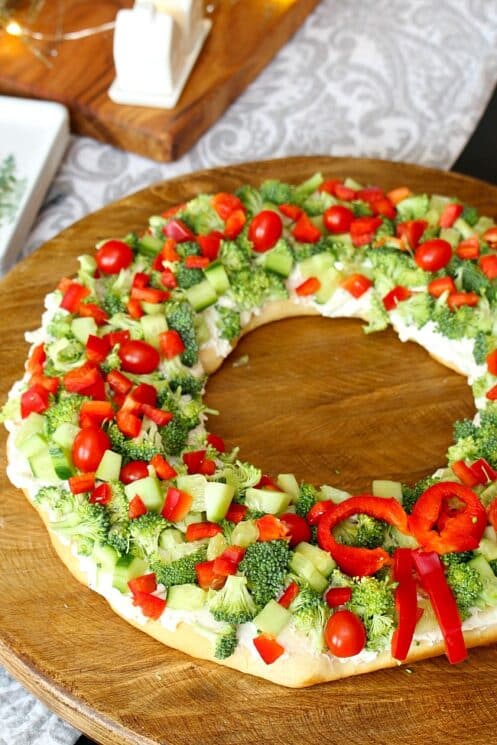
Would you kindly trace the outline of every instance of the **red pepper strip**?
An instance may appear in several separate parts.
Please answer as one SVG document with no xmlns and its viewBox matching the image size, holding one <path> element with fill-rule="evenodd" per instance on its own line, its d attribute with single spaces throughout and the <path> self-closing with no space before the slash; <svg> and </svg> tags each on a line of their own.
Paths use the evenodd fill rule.
<svg viewBox="0 0 497 745">
<path fill-rule="evenodd" d="M 214 573 L 214 560 L 199 562 L 195 567 L 197 581 L 200 587 L 204 589 L 221 589 L 225 583 L 226 579 L 226 576 L 219 576 Z"/>
<path fill-rule="evenodd" d="M 222 533 L 222 528 L 216 523 L 205 521 L 207 522 L 192 523 L 187 526 L 185 537 L 188 542 L 200 540 L 206 538 L 210 538 L 219 533 Z"/>
<path fill-rule="evenodd" d="M 495 279 L 497 276 L 497 254 L 489 254 L 480 257 L 479 262 L 480 267 L 484 274 L 490 279 Z"/>
<path fill-rule="evenodd" d="M 204 475 L 213 475 L 216 470 L 216 465 L 215 461 L 206 458 L 202 463 L 200 467 L 200 473 Z"/>
<path fill-rule="evenodd" d="M 442 228 L 451 228 L 456 220 L 459 218 L 463 211 L 463 205 L 456 203 L 448 203 L 444 208 L 440 217 L 439 222 L 439 226 Z"/>
<path fill-rule="evenodd" d="M 257 484 L 256 483 L 256 488 L 263 488 L 267 487 L 272 490 L 278 491 L 282 491 L 272 477 L 267 474 L 262 474 L 261 478 Z"/>
<path fill-rule="evenodd" d="M 243 521 L 248 509 L 245 505 L 234 503 L 232 503 L 229 508 L 226 514 L 226 518 L 227 520 L 236 524 Z"/>
<path fill-rule="evenodd" d="M 307 514 L 306 519 L 309 525 L 313 526 L 317 525 L 325 513 L 326 513 L 333 508 L 334 504 L 331 500 L 322 500 L 313 505 Z"/>
<path fill-rule="evenodd" d="M 316 277 L 310 277 L 295 288 L 296 294 L 302 297 L 311 295 L 316 293 L 320 290 L 321 286 L 320 280 Z"/>
<path fill-rule="evenodd" d="M 161 282 L 165 287 L 169 289 L 173 289 L 177 287 L 177 281 L 175 276 L 170 268 L 167 268 L 162 271 L 161 276 Z"/>
<path fill-rule="evenodd" d="M 438 298 L 445 292 L 451 293 L 451 294 L 456 292 L 456 287 L 454 281 L 451 277 L 441 277 L 431 281 L 428 285 L 428 291 L 431 296 Z"/>
<path fill-rule="evenodd" d="M 149 573 L 133 579 L 128 582 L 128 585 L 132 593 L 142 592 L 147 593 L 153 593 L 157 588 L 157 584 L 156 577 L 155 573 Z"/>
<path fill-rule="evenodd" d="M 80 410 L 80 421 L 86 417 L 91 420 L 93 425 L 101 425 L 104 420 L 114 420 L 114 411 L 111 404 L 107 401 L 84 401 Z"/>
<path fill-rule="evenodd" d="M 167 491 L 165 501 L 161 513 L 164 518 L 172 522 L 177 522 L 183 520 L 190 510 L 192 503 L 192 496 L 186 492 L 170 486 Z"/>
<path fill-rule="evenodd" d="M 391 644 L 391 652 L 393 657 L 401 661 L 406 659 L 411 645 L 417 621 L 417 593 L 416 582 L 413 575 L 413 568 L 412 550 L 405 548 L 397 548 L 394 554 L 393 575 L 394 581 L 398 583 L 395 593 L 395 604 L 397 615 L 397 626 L 393 634 Z"/>
<path fill-rule="evenodd" d="M 237 564 L 228 557 L 223 554 L 214 560 L 213 571 L 216 576 L 227 577 L 227 576 L 236 574 L 237 570 Z"/>
<path fill-rule="evenodd" d="M 497 376 L 497 348 L 487 355 L 486 359 L 487 369 L 492 375 Z"/>
<path fill-rule="evenodd" d="M 82 317 L 86 317 L 93 318 L 97 325 L 103 325 L 109 320 L 109 316 L 105 310 L 98 305 L 94 303 L 81 303 L 78 308 L 78 315 Z"/>
<path fill-rule="evenodd" d="M 92 362 L 99 364 L 106 358 L 110 351 L 110 343 L 108 338 L 95 336 L 90 334 L 86 343 L 86 357 Z"/>
<path fill-rule="evenodd" d="M 197 242 L 200 247 L 202 256 L 212 261 L 216 259 L 219 253 L 221 241 L 223 240 L 223 234 L 218 231 L 213 231 L 206 235 L 201 235 L 197 236 Z"/>
<path fill-rule="evenodd" d="M 264 662 L 269 665 L 275 662 L 284 652 L 284 648 L 271 636 L 267 634 L 260 634 L 258 637 L 254 638 L 254 645 Z"/>
<path fill-rule="evenodd" d="M 292 230 L 292 235 L 297 241 L 305 243 L 317 243 L 322 236 L 320 231 L 305 212 L 303 212 L 295 224 Z"/>
<path fill-rule="evenodd" d="M 137 494 L 130 502 L 128 506 L 128 515 L 130 519 L 135 519 L 147 513 L 147 509 L 144 503 L 140 497 Z"/>
<path fill-rule="evenodd" d="M 406 247 L 412 250 L 416 249 L 424 232 L 428 226 L 427 220 L 409 220 L 402 223 L 399 223 L 396 228 L 396 234 L 402 241 Z"/>
<path fill-rule="evenodd" d="M 226 220 L 224 233 L 223 236 L 230 240 L 234 240 L 242 230 L 245 224 L 247 218 L 244 210 L 239 209 L 231 213 Z"/>
<path fill-rule="evenodd" d="M 479 295 L 473 292 L 464 292 L 454 292 L 449 294 L 447 302 L 450 309 L 454 311 L 458 308 L 466 305 L 471 307 L 475 307 L 478 303 L 480 298 Z"/>
<path fill-rule="evenodd" d="M 264 516 L 256 520 L 257 527 L 259 531 L 258 541 L 269 541 L 288 538 L 288 530 L 283 522 L 273 515 L 264 515 Z"/>
<path fill-rule="evenodd" d="M 296 205 L 288 204 L 282 204 L 278 206 L 279 211 L 286 217 L 287 217 L 293 221 L 297 221 L 301 217 L 303 210 Z"/>
<path fill-rule="evenodd" d="M 478 497 L 469 487 L 453 482 L 441 482 L 430 487 L 419 497 L 409 518 L 409 528 L 411 532 L 425 550 L 434 551 L 440 554 L 473 550 L 477 548 L 487 523 L 486 512 Z M 456 507 L 456 512 L 447 510 L 453 501 L 457 503 L 463 503 L 462 509 Z M 439 524 L 442 517 L 443 525 Z"/>
<path fill-rule="evenodd" d="M 120 372 L 116 370 L 111 370 L 108 374 L 106 379 L 112 389 L 117 392 L 126 395 L 132 389 L 133 385 L 132 381 Z"/>
<path fill-rule="evenodd" d="M 21 395 L 21 416 L 23 419 L 29 416 L 31 412 L 42 413 L 48 408 L 50 403 L 49 398 L 49 392 L 42 386 L 36 383 Z"/>
<path fill-rule="evenodd" d="M 185 258 L 184 263 L 185 267 L 191 269 L 204 269 L 209 265 L 210 261 L 209 257 L 204 256 L 190 255 Z"/>
<path fill-rule="evenodd" d="M 50 393 L 56 394 L 59 386 L 59 380 L 57 377 L 47 376 L 40 374 L 33 374 L 29 380 L 30 386 L 38 385 L 46 389 Z"/>
<path fill-rule="evenodd" d="M 82 300 L 90 294 L 89 289 L 82 285 L 76 282 L 71 282 L 68 286 L 60 303 L 60 307 L 72 313 L 76 313 Z"/>
<path fill-rule="evenodd" d="M 226 220 L 234 212 L 238 210 L 245 210 L 245 207 L 239 198 L 232 194 L 227 192 L 219 192 L 212 197 L 211 202 L 212 206 L 221 219 Z"/>
<path fill-rule="evenodd" d="M 170 329 L 159 334 L 159 346 L 161 354 L 168 359 L 172 359 L 185 351 L 185 346 L 179 333 L 175 330 Z"/>
<path fill-rule="evenodd" d="M 172 219 L 162 230 L 162 231 L 166 237 L 172 239 L 177 243 L 191 241 L 195 241 L 195 235 L 185 223 L 178 219 Z"/>
<path fill-rule="evenodd" d="M 497 530 L 497 498 L 494 498 L 490 503 L 487 509 L 488 515 L 488 519 L 494 530 Z"/>
<path fill-rule="evenodd" d="M 325 594 L 324 598 L 326 602 L 330 608 L 336 608 L 347 603 L 351 599 L 352 593 L 352 589 L 348 587 L 332 587 L 327 590 Z"/>
<path fill-rule="evenodd" d="M 471 487 L 475 486 L 480 482 L 479 478 L 473 471 L 463 460 L 459 460 L 451 465 L 451 469 L 457 478 L 466 486 Z"/>
<path fill-rule="evenodd" d="M 458 257 L 462 259 L 466 259 L 470 260 L 478 258 L 480 253 L 479 242 L 478 237 L 471 237 L 460 242 L 456 249 L 456 253 Z"/>
<path fill-rule="evenodd" d="M 157 475 L 161 480 L 169 480 L 175 477 L 177 474 L 176 470 L 168 463 L 162 455 L 157 454 L 152 457 L 150 463 L 154 468 Z"/>
<path fill-rule="evenodd" d="M 220 453 L 224 453 L 226 450 L 226 446 L 224 440 L 219 436 L 213 433 L 209 433 L 206 439 L 208 444 L 214 448 Z"/>
<path fill-rule="evenodd" d="M 395 287 L 388 293 L 384 296 L 382 300 L 384 306 L 387 311 L 392 311 L 397 307 L 398 303 L 407 300 L 411 296 L 411 292 L 408 288 L 399 285 Z"/>
<path fill-rule="evenodd" d="M 470 466 L 471 471 L 474 473 L 476 478 L 478 478 L 478 483 L 485 485 L 489 482 L 497 481 L 497 473 L 484 458 L 481 458 L 476 461 Z"/>
<path fill-rule="evenodd" d="M 356 273 L 351 275 L 341 282 L 340 285 L 355 298 L 361 297 L 373 284 L 371 280 L 363 275 L 358 273 Z"/>
<path fill-rule="evenodd" d="M 72 494 L 79 494 L 91 491 L 95 488 L 95 472 L 89 472 L 87 473 L 80 474 L 73 476 L 71 476 L 68 480 L 70 490 Z"/>
<path fill-rule="evenodd" d="M 374 574 L 381 568 L 391 562 L 389 554 L 382 548 L 368 549 L 349 546 L 339 543 L 334 537 L 332 531 L 334 527 L 344 520 L 356 514 L 366 514 L 377 519 L 383 520 L 395 527 L 403 533 L 408 534 L 408 524 L 407 515 L 398 501 L 393 498 L 388 499 L 366 495 L 353 496 L 338 505 L 333 505 L 322 517 L 318 523 L 317 534 L 318 542 L 321 548 L 329 552 L 343 571 L 350 576 L 368 576 Z"/>
<path fill-rule="evenodd" d="M 142 411 L 144 415 L 145 415 L 160 427 L 166 426 L 173 418 L 173 413 L 152 406 L 148 404 L 142 404 Z"/>
<path fill-rule="evenodd" d="M 32 351 L 26 364 L 26 368 L 32 375 L 39 374 L 43 374 L 43 370 L 44 364 L 46 360 L 46 354 L 44 349 L 44 345 L 43 343 L 34 347 Z"/>
<path fill-rule="evenodd" d="M 490 389 L 485 394 L 487 399 L 492 401 L 497 400 L 497 384 Z"/>
<path fill-rule="evenodd" d="M 160 617 L 166 606 L 166 601 L 156 596 L 149 593 L 138 591 L 134 593 L 133 604 L 141 609 L 143 615 L 153 620 L 157 620 Z"/>
<path fill-rule="evenodd" d="M 104 482 L 95 487 L 92 492 L 89 498 L 89 502 L 93 504 L 106 504 L 111 501 L 112 497 L 112 490 L 110 484 L 106 482 Z"/>
<path fill-rule="evenodd" d="M 188 474 L 196 474 L 201 472 L 201 468 L 202 464 L 205 460 L 206 450 L 199 450 L 195 451 L 191 451 L 183 453 L 182 459 L 187 468 Z"/>
<path fill-rule="evenodd" d="M 456 664 L 467 658 L 467 652 L 461 626 L 461 621 L 454 596 L 447 583 L 443 567 L 438 555 L 432 551 L 426 552 L 416 549 L 412 554 L 413 562 L 423 588 L 429 596 L 433 608 L 445 641 L 447 659 L 452 664 Z"/>
<path fill-rule="evenodd" d="M 300 591 L 299 585 L 293 580 L 284 591 L 281 597 L 279 598 L 278 603 L 284 607 L 284 608 L 288 608 L 299 593 Z"/>
</svg>

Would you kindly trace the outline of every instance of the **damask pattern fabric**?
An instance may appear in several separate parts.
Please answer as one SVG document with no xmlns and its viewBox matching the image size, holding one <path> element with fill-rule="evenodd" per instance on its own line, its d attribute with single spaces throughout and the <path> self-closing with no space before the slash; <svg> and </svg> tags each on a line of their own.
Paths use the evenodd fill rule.
<svg viewBox="0 0 497 745">
<path fill-rule="evenodd" d="M 248 89 L 182 160 L 169 164 L 159 164 L 85 138 L 74 138 L 20 259 L 75 220 L 108 203 L 152 183 L 198 169 L 260 159 L 315 154 L 381 158 L 443 168 L 451 167 L 475 128 L 497 79 L 497 2 L 479 0 L 323 0 L 303 26 Z M 0 670 L 0 745 L 64 745 L 76 741 L 77 733 L 41 706 Z"/>
</svg>

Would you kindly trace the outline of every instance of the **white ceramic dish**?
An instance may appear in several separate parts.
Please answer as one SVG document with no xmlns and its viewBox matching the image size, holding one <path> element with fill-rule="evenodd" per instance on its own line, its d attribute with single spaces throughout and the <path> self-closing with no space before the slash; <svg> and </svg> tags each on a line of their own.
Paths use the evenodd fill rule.
<svg viewBox="0 0 497 745">
<path fill-rule="evenodd" d="M 0 274 L 5 273 L 20 257 L 24 242 L 62 158 L 69 139 L 68 111 L 64 106 L 56 103 L 28 99 L 0 96 L 0 164 L 9 154 L 15 158 L 16 177 L 25 182 L 23 187 L 16 210 L 11 220 L 0 223 Z"/>
</svg>

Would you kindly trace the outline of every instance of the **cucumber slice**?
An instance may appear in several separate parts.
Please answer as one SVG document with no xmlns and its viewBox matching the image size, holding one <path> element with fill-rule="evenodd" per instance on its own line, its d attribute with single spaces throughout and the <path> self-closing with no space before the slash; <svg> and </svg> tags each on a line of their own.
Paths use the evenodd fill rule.
<svg viewBox="0 0 497 745">
<path fill-rule="evenodd" d="M 451 246 L 453 250 L 458 246 L 461 237 L 459 232 L 453 228 L 443 228 L 440 232 L 440 238 L 447 241 Z"/>
<path fill-rule="evenodd" d="M 185 291 L 186 297 L 194 309 L 199 312 L 214 304 L 217 300 L 217 294 L 209 281 L 205 280 L 191 287 Z"/>
<path fill-rule="evenodd" d="M 328 553 L 318 547 L 306 542 L 300 542 L 294 550 L 309 560 L 314 566 L 324 577 L 328 577 L 336 566 L 336 563 Z"/>
<path fill-rule="evenodd" d="M 148 315 L 156 315 L 165 314 L 165 306 L 161 303 L 149 303 L 141 300 L 141 307 L 144 313 Z"/>
<path fill-rule="evenodd" d="M 45 432 L 45 424 L 46 420 L 43 415 L 32 411 L 22 423 L 16 435 L 15 442 L 16 447 L 20 447 L 25 440 L 29 439 L 32 435 L 37 434 L 43 435 Z"/>
<path fill-rule="evenodd" d="M 229 279 L 223 264 L 219 261 L 215 261 L 204 270 L 206 278 L 209 283 L 215 291 L 218 296 L 219 296 L 226 292 L 230 285 Z"/>
<path fill-rule="evenodd" d="M 352 189 L 356 191 L 363 189 L 363 185 L 359 182 L 350 177 L 346 177 L 343 183 L 345 187 Z"/>
<path fill-rule="evenodd" d="M 342 502 L 347 500 L 351 495 L 346 491 L 335 488 L 328 485 L 322 485 L 318 497 L 318 501 L 333 501 L 333 503 L 338 504 Z"/>
<path fill-rule="evenodd" d="M 220 556 L 228 546 L 226 539 L 221 532 L 210 538 L 207 547 L 206 559 L 209 561 L 213 560 Z"/>
<path fill-rule="evenodd" d="M 206 516 L 208 521 L 214 522 L 218 522 L 224 518 L 227 512 L 235 493 L 235 487 L 229 484 L 214 482 L 207 482 L 205 488 L 205 494 Z"/>
<path fill-rule="evenodd" d="M 65 480 L 69 478 L 75 474 L 76 470 L 73 464 L 70 451 L 62 448 L 58 445 L 54 443 L 49 444 L 49 454 L 51 458 L 53 467 L 55 472 L 60 479 Z"/>
<path fill-rule="evenodd" d="M 439 217 L 443 211 L 445 207 L 451 200 L 447 197 L 440 195 L 431 195 L 429 203 L 429 209 L 437 212 Z"/>
<path fill-rule="evenodd" d="M 487 560 L 484 556 L 480 554 L 475 557 L 468 562 L 468 564 L 478 571 L 483 581 L 489 580 L 495 580 L 495 576 L 490 565 Z"/>
<path fill-rule="evenodd" d="M 249 488 L 246 491 L 246 496 L 245 503 L 248 508 L 253 510 L 260 511 L 271 514 L 278 514 L 284 512 L 291 500 L 291 495 L 284 492 L 275 491 L 267 489 Z"/>
<path fill-rule="evenodd" d="M 280 488 L 285 492 L 291 495 L 292 501 L 296 501 L 300 496 L 300 488 L 296 478 L 293 474 L 287 473 L 289 474 L 279 474 L 277 478 L 277 483 Z"/>
<path fill-rule="evenodd" d="M 290 621 L 292 613 L 274 600 L 270 600 L 267 604 L 252 621 L 260 632 L 270 634 L 276 637 Z"/>
<path fill-rule="evenodd" d="M 317 277 L 321 284 L 320 289 L 316 292 L 315 297 L 316 302 L 320 304 L 325 304 L 331 297 L 339 286 L 343 278 L 341 273 L 334 268 L 330 268 Z"/>
<path fill-rule="evenodd" d="M 90 317 L 80 317 L 73 319 L 71 325 L 72 332 L 78 341 L 85 345 L 90 335 L 96 336 L 98 333 L 98 328 L 94 319 Z"/>
<path fill-rule="evenodd" d="M 23 455 L 28 459 L 34 455 L 48 448 L 48 443 L 46 439 L 43 435 L 38 433 L 34 433 L 34 434 L 22 442 L 22 443 L 18 448 Z"/>
<path fill-rule="evenodd" d="M 205 511 L 205 490 L 207 482 L 205 476 L 198 474 L 193 474 L 191 475 L 179 475 L 177 478 L 177 488 L 182 491 L 186 492 L 192 496 L 192 510 L 199 511 Z"/>
<path fill-rule="evenodd" d="M 160 534 L 159 543 L 159 547 L 167 551 L 170 550 L 174 550 L 179 544 L 184 543 L 184 536 L 182 532 L 174 528 L 167 528 Z"/>
<path fill-rule="evenodd" d="M 77 425 L 68 422 L 60 424 L 52 435 L 52 441 L 64 449 L 71 450 L 74 440 L 80 429 Z"/>
<path fill-rule="evenodd" d="M 126 593 L 129 591 L 128 584 L 129 581 L 145 574 L 148 568 L 147 562 L 145 560 L 130 554 L 128 554 L 119 558 L 114 566 L 112 586 L 117 589 L 122 593 Z"/>
<path fill-rule="evenodd" d="M 104 453 L 96 471 L 96 478 L 103 481 L 118 481 L 122 463 L 122 456 L 119 454 L 111 450 L 106 450 Z"/>
<path fill-rule="evenodd" d="M 56 483 L 60 480 L 56 472 L 48 449 L 45 449 L 28 458 L 29 465 L 34 476 L 42 481 L 49 483 Z"/>
<path fill-rule="evenodd" d="M 461 235 L 463 239 L 469 238 L 475 235 L 476 231 L 474 227 L 471 226 L 461 217 L 455 221 L 453 226 Z"/>
<path fill-rule="evenodd" d="M 483 536 L 487 539 L 493 541 L 491 542 L 497 543 L 497 534 L 495 530 L 492 526 L 487 526 L 484 531 L 484 532 Z"/>
<path fill-rule="evenodd" d="M 167 322 L 163 315 L 146 315 L 141 317 L 140 321 L 144 336 L 145 341 L 158 349 L 159 347 L 159 342 L 158 338 L 160 334 L 168 330 Z"/>
<path fill-rule="evenodd" d="M 162 492 L 159 480 L 157 478 L 149 476 L 135 481 L 125 486 L 125 492 L 130 502 L 135 496 L 139 496 L 149 511 L 160 512 L 164 502 L 164 496 Z"/>
<path fill-rule="evenodd" d="M 293 267 L 293 257 L 289 248 L 285 242 L 280 240 L 275 247 L 263 254 L 262 263 L 265 269 L 286 278 L 290 275 Z"/>
<path fill-rule="evenodd" d="M 377 497 L 388 498 L 393 497 L 402 504 L 402 484 L 399 482 L 387 480 L 373 480 L 372 485 L 372 494 Z"/>
<path fill-rule="evenodd" d="M 119 554 L 113 547 L 108 544 L 95 544 L 92 552 L 92 556 L 98 568 L 111 573 L 119 560 Z"/>
<path fill-rule="evenodd" d="M 142 254 L 147 256 L 154 257 L 160 252 L 164 244 L 164 240 L 148 235 L 143 235 L 138 242 L 138 252 Z"/>
<path fill-rule="evenodd" d="M 321 253 L 308 258 L 298 263 L 298 268 L 301 275 L 304 279 L 311 277 L 318 277 L 324 274 L 329 269 L 334 269 L 334 260 L 330 253 Z"/>
<path fill-rule="evenodd" d="M 207 594 L 205 590 L 193 584 L 174 585 L 168 589 L 167 598 L 167 606 L 170 609 L 185 610 L 201 610 L 205 603 Z"/>
<path fill-rule="evenodd" d="M 497 543 L 489 538 L 483 537 L 480 542 L 478 549 L 479 553 L 489 562 L 497 559 Z"/>
<path fill-rule="evenodd" d="M 258 541 L 259 533 L 256 523 L 250 519 L 236 524 L 232 532 L 231 541 L 233 545 L 241 546 L 245 548 Z"/>
<path fill-rule="evenodd" d="M 316 592 L 320 593 L 324 592 L 328 585 L 327 579 L 319 572 L 311 561 L 302 554 L 298 552 L 294 553 L 290 562 L 290 569 L 295 572 L 295 574 L 309 584 Z"/>
</svg>

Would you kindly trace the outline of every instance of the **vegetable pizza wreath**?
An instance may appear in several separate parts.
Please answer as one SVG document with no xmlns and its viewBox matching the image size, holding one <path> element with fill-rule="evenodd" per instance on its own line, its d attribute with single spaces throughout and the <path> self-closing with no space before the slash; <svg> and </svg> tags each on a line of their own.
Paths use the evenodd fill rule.
<svg viewBox="0 0 497 745">
<path fill-rule="evenodd" d="M 402 187 L 389 192 L 348 179 L 325 181 L 319 173 L 297 187 L 269 179 L 257 189 L 246 185 L 233 194 L 201 195 L 151 218 L 146 232 L 100 242 L 94 255 L 81 255 L 78 276 L 63 279 L 47 299 L 41 329 L 26 335 L 32 344 L 23 379 L 13 386 L 2 416 L 9 430 L 8 473 L 12 483 L 25 491 L 47 525 L 56 551 L 77 578 L 104 596 L 118 614 L 171 647 L 286 685 L 300 687 L 444 653 L 452 664 L 466 659 L 468 647 L 497 639 L 497 336 L 497 225 L 457 199 L 413 193 Z M 360 317 L 367 333 L 393 326 L 402 340 L 415 340 L 441 361 L 470 378 L 477 410 L 476 419 L 455 422 L 455 443 L 448 450 L 448 465 L 414 485 L 375 480 L 370 494 L 355 496 L 335 488 L 299 482 L 293 474 L 265 475 L 205 428 L 208 412 L 202 400 L 206 378 L 230 352 L 242 334 L 266 321 L 301 314 Z"/>
</svg>

